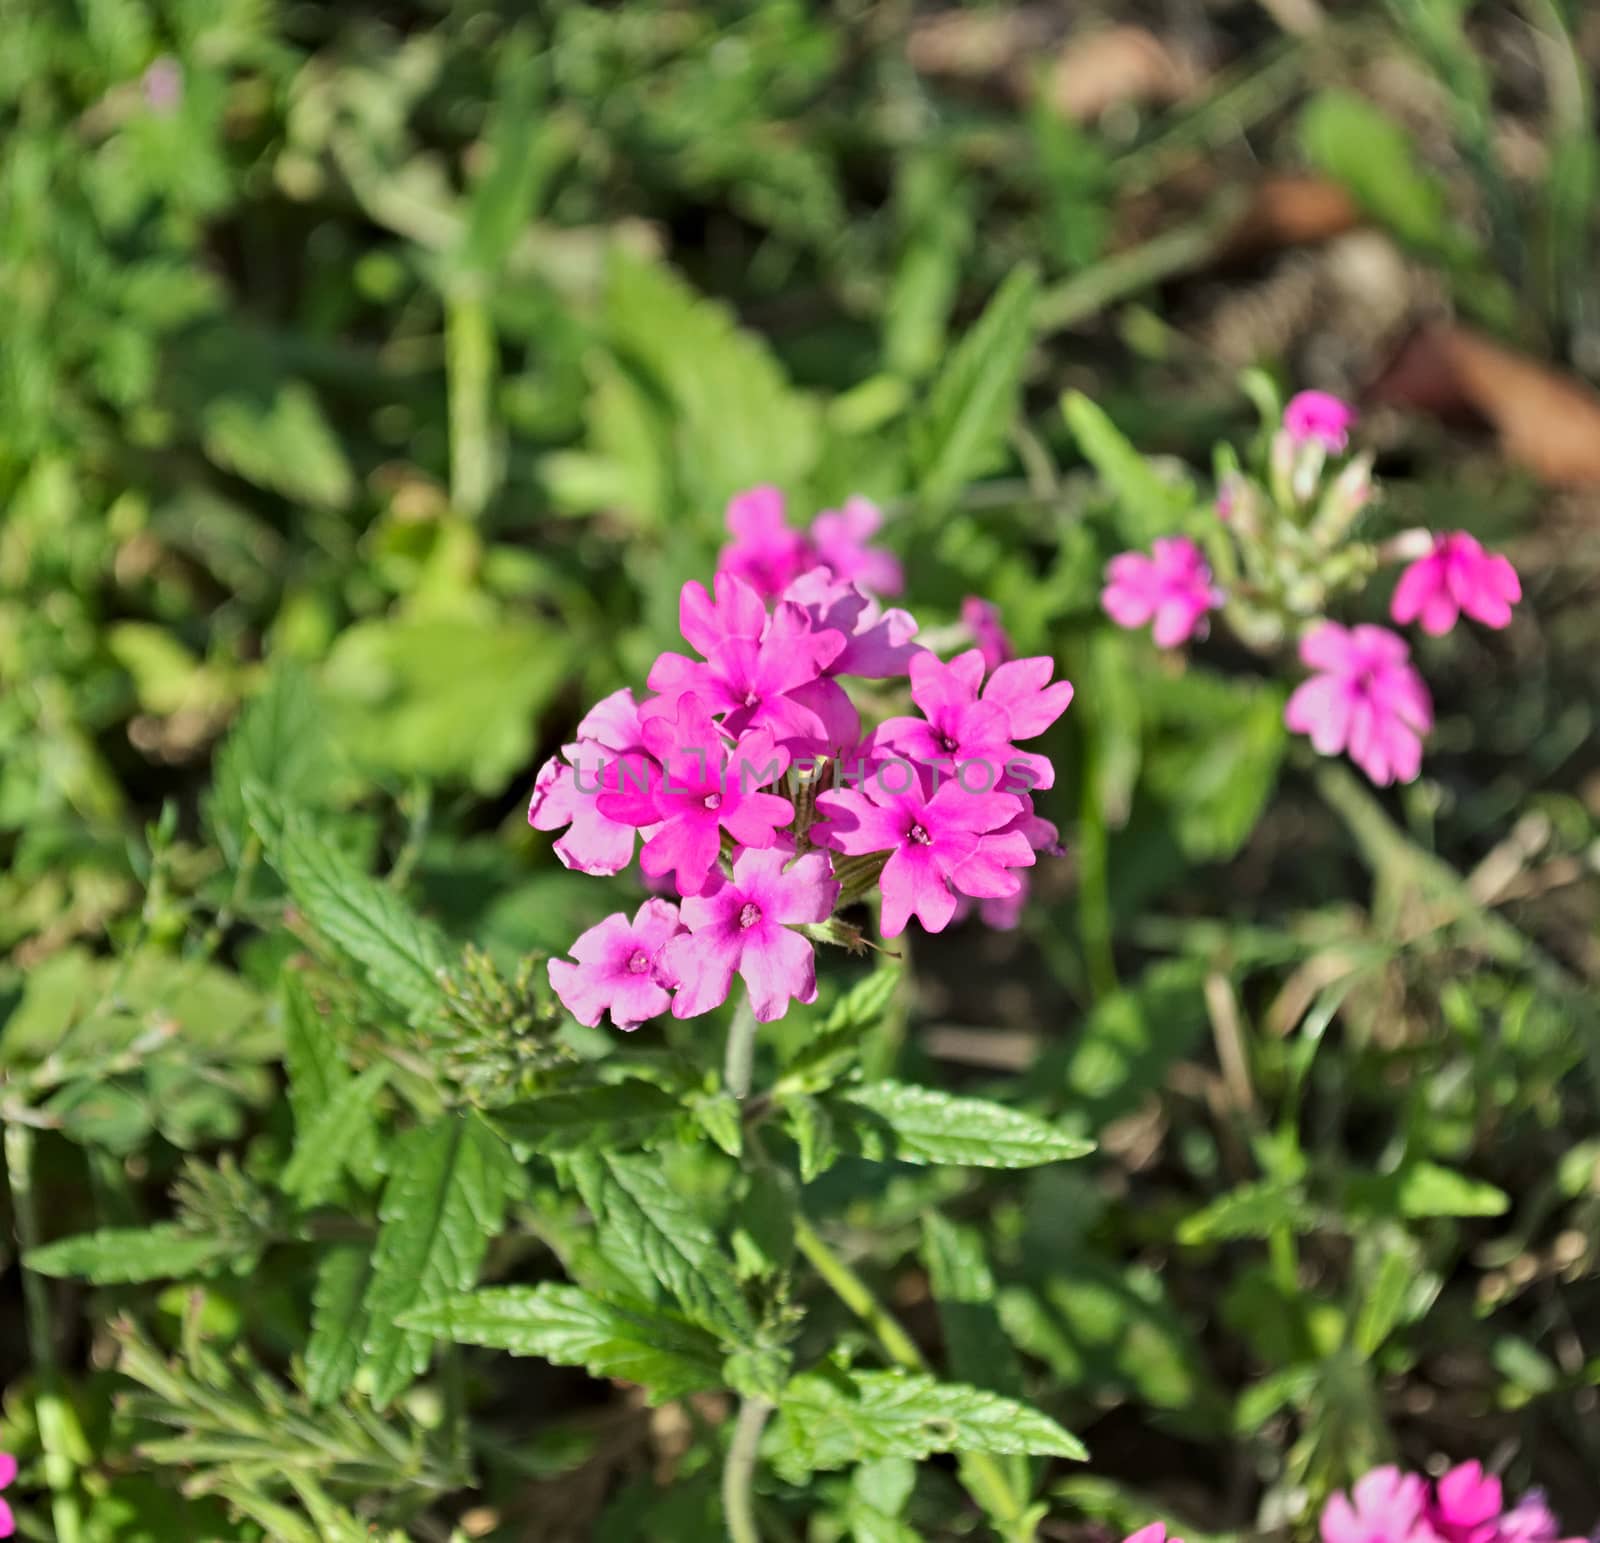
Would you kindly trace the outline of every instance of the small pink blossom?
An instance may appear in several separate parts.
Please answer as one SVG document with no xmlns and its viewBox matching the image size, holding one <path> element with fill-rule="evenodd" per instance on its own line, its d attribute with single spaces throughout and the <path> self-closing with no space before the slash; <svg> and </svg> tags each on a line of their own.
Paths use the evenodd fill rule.
<svg viewBox="0 0 1600 1543">
<path fill-rule="evenodd" d="M 1015 657 L 1015 648 L 1001 622 L 998 608 L 988 601 L 976 596 L 968 596 L 963 600 L 961 608 L 961 622 L 982 654 L 986 669 L 992 670 Z"/>
<path fill-rule="evenodd" d="M 1285 722 L 1290 731 L 1308 734 L 1317 753 L 1330 756 L 1343 750 L 1379 786 L 1414 780 L 1421 767 L 1421 737 L 1432 728 L 1432 705 L 1426 686 L 1408 662 L 1410 652 L 1402 638 L 1384 628 L 1363 624 L 1350 629 L 1326 620 L 1313 627 L 1300 641 L 1300 658 L 1317 673 L 1297 687 L 1286 705 Z"/>
<path fill-rule="evenodd" d="M 568 829 L 553 845 L 557 856 L 565 867 L 585 873 L 608 875 L 620 872 L 633 858 L 636 828 L 601 814 L 597 800 L 609 777 L 614 786 L 616 765 L 631 753 L 636 757 L 643 749 L 642 725 L 631 690 L 624 688 L 603 699 L 579 723 L 576 742 L 563 747 L 563 758 L 550 758 L 538 773 L 529 808 L 529 824 L 541 831 Z"/>
<path fill-rule="evenodd" d="M 845 637 L 844 649 L 822 671 L 829 677 L 848 675 L 869 679 L 883 679 L 906 675 L 913 656 L 924 650 L 913 641 L 919 625 L 910 613 L 898 607 L 884 610 L 852 584 L 834 577 L 820 565 L 804 574 L 785 590 L 782 598 L 805 609 L 815 631 L 835 630 Z"/>
<path fill-rule="evenodd" d="M 662 899 L 649 899 L 642 904 L 631 923 L 623 912 L 614 913 L 579 936 L 569 949 L 577 963 L 555 958 L 548 962 L 549 981 L 564 1004 L 579 1022 L 594 1027 L 607 1012 L 618 1029 L 628 1032 L 668 1009 L 672 982 L 661 957 L 668 942 L 680 929 L 678 907 Z"/>
<path fill-rule="evenodd" d="M 868 541 L 881 528 L 883 517 L 876 505 L 864 497 L 854 496 L 847 500 L 842 511 L 824 510 L 815 517 L 810 528 L 811 545 L 818 559 L 829 568 L 837 579 L 850 583 L 872 595 L 898 595 L 904 587 L 904 577 L 900 561 L 886 550 L 869 546 Z"/>
<path fill-rule="evenodd" d="M 601 793 L 597 801 L 601 814 L 629 825 L 658 827 L 640 852 L 641 869 L 650 877 L 672 873 L 681 895 L 695 895 L 705 887 L 720 853 L 723 830 L 739 845 L 758 849 L 773 846 L 779 828 L 793 820 L 793 806 L 787 799 L 758 790 L 782 777 L 790 758 L 765 729 L 749 730 L 730 746 L 698 697 L 688 692 L 675 702 L 674 716 L 649 718 L 642 725 L 646 748 L 654 758 L 625 757 L 614 788 Z"/>
<path fill-rule="evenodd" d="M 784 492 L 774 486 L 762 485 L 735 495 L 726 506 L 726 523 L 733 540 L 724 546 L 718 558 L 717 571 L 742 578 L 763 599 L 775 598 L 801 573 L 813 566 L 817 558 L 804 535 L 786 525 Z"/>
<path fill-rule="evenodd" d="M 930 799 L 915 769 L 907 762 L 889 762 L 865 780 L 860 790 L 838 790 L 818 795 L 817 810 L 824 818 L 810 830 L 811 840 L 850 855 L 889 853 L 881 878 L 883 936 L 898 936 L 914 914 L 927 932 L 939 932 L 951 922 L 957 906 L 955 891 L 983 900 L 1015 894 L 1021 882 L 1012 869 L 1034 864 L 1034 851 L 1021 831 L 1005 831 L 1023 806 L 1017 797 L 1001 793 L 970 794 L 956 782 L 946 782 Z"/>
<path fill-rule="evenodd" d="M 1322 1513 L 1320 1527 L 1323 1543 L 1423 1543 L 1427 1531 L 1420 1530 L 1427 1493 L 1422 1479 L 1387 1465 L 1370 1471 L 1355 1483 L 1348 1498 L 1343 1492 L 1331 1496 Z"/>
<path fill-rule="evenodd" d="M 1392 600 L 1391 615 L 1398 625 L 1418 620 L 1425 632 L 1437 636 L 1450 632 L 1462 612 L 1488 627 L 1498 629 L 1509 625 L 1512 605 L 1521 599 L 1521 586 L 1515 569 L 1504 555 L 1487 553 L 1475 538 L 1464 532 L 1438 535 L 1432 552 L 1410 564 L 1401 576 Z"/>
<path fill-rule="evenodd" d="M 15 1480 L 18 1470 L 18 1465 L 14 1456 L 7 1453 L 0 1453 L 0 1491 L 8 1488 Z M 0 1500 L 0 1538 L 12 1537 L 15 1532 L 15 1519 L 10 1506 L 5 1500 Z"/>
<path fill-rule="evenodd" d="M 1169 1538 L 1165 1524 L 1155 1521 L 1125 1538 L 1124 1543 L 1184 1543 L 1183 1539 L 1174 1536 Z"/>
<path fill-rule="evenodd" d="M 167 117 L 176 112 L 182 102 L 184 83 L 182 67 L 171 55 L 162 54 L 150 63 L 141 78 L 141 91 L 146 107 L 156 116 Z"/>
<path fill-rule="evenodd" d="M 1298 393 L 1286 404 L 1282 427 L 1295 444 L 1316 443 L 1329 452 L 1343 452 L 1348 442 L 1349 430 L 1357 419 L 1354 409 L 1337 397 L 1325 392 L 1312 390 Z"/>
<path fill-rule="evenodd" d="M 1153 637 L 1158 647 L 1171 648 L 1185 641 L 1196 631 L 1206 613 L 1224 603 L 1225 594 L 1212 583 L 1211 570 L 1193 540 L 1181 536 L 1155 539 L 1151 556 L 1127 551 L 1111 559 L 1107 569 L 1107 583 L 1101 594 L 1102 605 L 1114 622 L 1125 628 L 1138 628 L 1154 620 Z"/>
<path fill-rule="evenodd" d="M 1426 1509 L 1427 1524 L 1443 1543 L 1494 1543 L 1497 1522 L 1503 1507 L 1503 1489 L 1498 1477 L 1486 1474 L 1478 1461 L 1471 1461 L 1454 1467 L 1436 1482 Z"/>
<path fill-rule="evenodd" d="M 702 893 L 683 902 L 682 919 L 688 930 L 668 943 L 665 962 L 680 985 L 671 1010 L 680 1019 L 707 1013 L 726 999 L 735 971 L 745 981 L 756 1020 L 767 1023 L 783 1016 L 791 999 L 808 1004 L 816 999 L 815 964 L 813 945 L 792 927 L 827 920 L 841 892 L 822 853 L 811 853 L 790 862 L 789 853 L 777 850 L 743 852 L 735 859 L 731 880 L 716 874 Z"/>
<path fill-rule="evenodd" d="M 1502 1515 L 1496 1524 L 1496 1543 L 1586 1543 L 1583 1539 L 1573 1537 L 1563 1539 L 1560 1523 L 1541 1489 L 1534 1489 L 1527 1492 L 1517 1504 Z"/>
<path fill-rule="evenodd" d="M 1031 875 L 1026 870 L 1016 872 L 1018 887 L 1014 894 L 975 901 L 965 896 L 959 898 L 954 920 L 964 921 L 975 911 L 984 925 L 998 931 L 1012 931 L 1019 925 L 1031 892 Z M 1025 795 L 1019 795 L 1026 808 L 996 834 L 1020 832 L 1035 852 L 1055 856 L 1063 855 L 1057 826 L 1033 813 L 1031 802 Z"/>
</svg>

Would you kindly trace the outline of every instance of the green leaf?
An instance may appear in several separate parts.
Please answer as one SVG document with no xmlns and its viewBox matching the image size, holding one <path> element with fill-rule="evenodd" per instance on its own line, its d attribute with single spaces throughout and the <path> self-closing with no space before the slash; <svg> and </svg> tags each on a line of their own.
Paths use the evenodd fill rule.
<svg viewBox="0 0 1600 1543">
<path fill-rule="evenodd" d="M 938 1452 L 1051 1455 L 1081 1460 L 1088 1455 L 1080 1442 L 1048 1416 L 1018 1401 L 980 1389 L 904 1372 L 836 1372 L 831 1370 L 801 1374 L 786 1387 L 765 1449 L 781 1476 L 799 1484 L 811 1472 L 886 1457 L 925 1458 Z"/>
<path fill-rule="evenodd" d="M 1428 1161 L 1418 1161 L 1406 1165 L 1398 1175 L 1397 1195 L 1399 1214 L 1409 1218 L 1440 1217 L 1490 1217 L 1506 1214 L 1510 1204 L 1507 1194 L 1495 1186 Z"/>
<path fill-rule="evenodd" d="M 801 1181 L 808 1184 L 829 1168 L 842 1155 L 833 1120 L 827 1107 L 820 1100 L 804 1094 L 791 1094 L 784 1097 L 781 1104 L 786 1125 L 797 1144 Z"/>
<path fill-rule="evenodd" d="M 582 1366 L 597 1378 L 614 1378 L 642 1385 L 656 1402 L 722 1386 L 722 1353 L 715 1339 L 702 1328 L 643 1304 L 610 1302 L 572 1285 L 544 1284 L 534 1287 L 489 1288 L 413 1310 L 401 1320 L 408 1327 L 456 1342 L 505 1350 L 520 1356 L 539 1356 L 561 1365 Z"/>
<path fill-rule="evenodd" d="M 503 1141 L 476 1116 L 455 1116 L 412 1131 L 399 1144 L 380 1208 L 381 1227 L 373 1255 L 373 1277 L 364 1300 L 369 1321 L 362 1366 L 372 1379 L 371 1396 L 375 1406 L 384 1407 L 426 1368 L 432 1350 L 430 1336 L 399 1327 L 397 1320 L 404 1313 L 460 1293 L 472 1285 L 490 1238 L 500 1229 L 504 1199 L 515 1168 Z"/>
<path fill-rule="evenodd" d="M 298 973 L 286 973 L 282 993 L 284 1025 L 284 1058 L 288 1079 L 288 1096 L 298 1135 L 303 1139 L 326 1105 L 353 1080 L 344 1060 L 341 1044 Z M 372 1121 L 361 1121 L 346 1152 L 347 1165 L 353 1176 L 363 1185 L 373 1184 L 378 1174 L 379 1141 Z"/>
<path fill-rule="evenodd" d="M 1361 1300 L 1352 1333 L 1352 1344 L 1358 1355 L 1369 1359 L 1377 1353 L 1402 1318 L 1418 1271 L 1418 1263 L 1409 1250 L 1394 1249 L 1385 1253 Z"/>
<path fill-rule="evenodd" d="M 262 835 L 269 861 L 281 876 L 297 907 L 318 932 L 362 967 L 371 985 L 417 1023 L 433 1015 L 444 1001 L 439 979 L 449 963 L 449 950 L 441 932 L 416 916 L 394 891 L 365 874 L 315 830 L 303 814 L 252 783 L 245 791 L 252 823 Z"/>
<path fill-rule="evenodd" d="M 66 1238 L 29 1251 L 22 1262 L 37 1274 L 56 1277 L 82 1277 L 98 1285 L 132 1283 L 210 1273 L 224 1263 L 233 1248 L 228 1240 L 217 1236 L 193 1233 L 170 1223 L 145 1228 L 110 1228 Z"/>
<path fill-rule="evenodd" d="M 270 399 L 241 393 L 212 398 L 200 408 L 201 436 L 206 454 L 214 463 L 252 483 L 298 501 L 331 508 L 344 508 L 357 489 L 354 474 L 314 392 L 301 381 L 289 380 L 278 386 Z"/>
<path fill-rule="evenodd" d="M 649 1295 L 654 1293 L 657 1283 L 669 1291 L 690 1319 L 724 1338 L 741 1341 L 753 1336 L 754 1324 L 723 1246 L 702 1216 L 673 1187 L 659 1160 L 650 1158 L 585 1153 L 573 1159 L 573 1170 L 585 1202 L 596 1219 L 598 1244 L 604 1257 Z"/>
<path fill-rule="evenodd" d="M 1320 1217 L 1297 1187 L 1269 1180 L 1242 1185 L 1186 1218 L 1177 1226 L 1177 1240 L 1187 1246 L 1246 1238 L 1264 1238 L 1281 1229 L 1299 1233 L 1315 1228 Z"/>
<path fill-rule="evenodd" d="M 863 1040 L 881 1024 L 903 976 L 899 967 L 877 969 L 861 979 L 836 1003 L 820 1033 L 805 1040 L 788 1060 L 774 1090 L 777 1094 L 822 1092 L 848 1073 L 858 1061 Z"/>
<path fill-rule="evenodd" d="M 587 1150 L 628 1150 L 647 1145 L 670 1131 L 682 1112 L 676 1100 L 660 1088 L 637 1079 L 619 1083 L 556 1093 L 494 1111 L 492 1121 L 505 1134 L 519 1158 Z"/>
<path fill-rule="evenodd" d="M 354 1078 L 346 1081 L 299 1135 L 279 1180 L 282 1190 L 308 1209 L 329 1200 L 353 1154 L 372 1141 L 374 1103 L 388 1076 L 389 1064 L 381 1061 Z"/>
<path fill-rule="evenodd" d="M 1014 1397 L 1022 1391 L 1021 1370 L 1014 1351 L 1002 1327 L 995 1305 L 995 1281 L 986 1257 L 981 1235 L 974 1229 L 955 1225 L 932 1210 L 923 1217 L 923 1256 L 938 1311 L 949 1369 L 956 1380 Z"/>
<path fill-rule="evenodd" d="M 1036 270 L 1026 264 L 1009 273 L 980 318 L 951 353 L 931 386 L 925 407 L 908 425 L 909 444 L 919 495 L 933 507 L 949 502 L 970 482 L 1004 464 L 1006 439 L 1018 407 L 1025 365 L 1033 334 L 1032 316 L 1038 285 Z"/>
<path fill-rule="evenodd" d="M 954 1096 L 937 1090 L 886 1081 L 831 1094 L 826 1102 L 846 1150 L 871 1159 L 1003 1168 L 1029 1167 L 1083 1156 L 1094 1149 L 1094 1143 L 1062 1131 L 1035 1116 L 983 1100 Z"/>
<path fill-rule="evenodd" d="M 731 1094 L 720 1090 L 713 1093 L 696 1093 L 689 1096 L 688 1103 L 696 1121 L 718 1147 L 732 1157 L 739 1158 L 743 1150 L 743 1123 L 741 1105 Z"/>
<path fill-rule="evenodd" d="M 1194 504 L 1197 496 L 1191 483 L 1172 483 L 1162 478 L 1097 404 L 1079 392 L 1069 392 L 1062 398 L 1062 411 L 1083 455 L 1095 469 L 1115 505 L 1118 535 L 1131 546 L 1145 547 L 1156 537 L 1170 534 L 1180 527 L 1185 514 Z"/>
<path fill-rule="evenodd" d="M 305 1354 L 307 1394 L 314 1405 L 330 1404 L 350 1386 L 360 1362 L 367 1321 L 364 1301 L 372 1276 L 372 1253 L 365 1246 L 347 1244 L 330 1247 L 321 1258 L 313 1291 L 311 1331 Z"/>
</svg>

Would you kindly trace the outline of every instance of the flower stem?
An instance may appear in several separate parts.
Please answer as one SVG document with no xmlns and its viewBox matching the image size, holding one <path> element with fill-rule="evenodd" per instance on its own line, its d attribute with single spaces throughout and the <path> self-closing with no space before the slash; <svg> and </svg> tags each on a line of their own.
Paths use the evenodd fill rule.
<svg viewBox="0 0 1600 1543">
<path fill-rule="evenodd" d="M 26 1315 L 26 1330 L 31 1358 L 39 1376 L 34 1410 L 44 1456 L 45 1477 L 52 1494 L 52 1512 L 58 1543 L 78 1543 L 82 1535 L 78 1499 L 73 1492 L 75 1469 L 71 1448 L 74 1419 L 64 1396 L 55 1353 L 48 1293 L 43 1279 L 19 1261 Z M 5 1124 L 4 1150 L 19 1252 L 24 1256 L 39 1243 L 38 1221 L 32 1182 L 34 1131 L 22 1123 Z"/>
<path fill-rule="evenodd" d="M 795 1216 L 795 1245 L 849 1310 L 870 1329 L 888 1358 L 908 1370 L 926 1374 L 930 1368 L 913 1340 L 874 1295 L 868 1284 L 826 1244 L 804 1216 Z M 1017 1495 L 1005 1470 L 992 1454 L 972 1452 L 958 1454 L 962 1481 L 1008 1543 L 1032 1543 L 1036 1528 L 1025 1516 L 1026 1497 Z"/>
<path fill-rule="evenodd" d="M 774 1406 L 764 1398 L 746 1398 L 740 1408 L 722 1473 L 722 1498 L 729 1543 L 762 1543 L 754 1514 L 753 1483 L 761 1435 Z"/>
<path fill-rule="evenodd" d="M 750 999 L 747 995 L 740 999 L 728 1034 L 723 1077 L 725 1089 L 736 1099 L 742 1101 L 749 1095 L 752 1080 L 757 1022 Z"/>
</svg>

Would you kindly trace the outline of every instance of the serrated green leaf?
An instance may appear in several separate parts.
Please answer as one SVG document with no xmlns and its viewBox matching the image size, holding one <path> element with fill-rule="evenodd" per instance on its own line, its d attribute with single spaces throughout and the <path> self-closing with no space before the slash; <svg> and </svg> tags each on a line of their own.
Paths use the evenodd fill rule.
<svg viewBox="0 0 1600 1543">
<path fill-rule="evenodd" d="M 743 1150 L 743 1123 L 741 1103 L 724 1090 L 709 1094 L 699 1093 L 690 1096 L 689 1104 L 695 1119 L 718 1147 L 732 1157 L 739 1158 Z"/>
<path fill-rule="evenodd" d="M 995 1281 L 986 1256 L 981 1235 L 974 1229 L 955 1225 L 931 1210 L 923 1218 L 923 1256 L 939 1315 L 949 1370 L 955 1380 L 1014 1397 L 1022 1391 L 1021 1368 L 995 1308 Z"/>
<path fill-rule="evenodd" d="M 819 1099 L 803 1094 L 792 1094 L 784 1097 L 781 1105 L 786 1125 L 797 1144 L 802 1182 L 809 1183 L 832 1166 L 841 1154 L 834 1123 L 828 1109 Z"/>
<path fill-rule="evenodd" d="M 821 1032 L 802 1043 L 787 1062 L 773 1092 L 779 1094 L 820 1092 L 832 1086 L 852 1069 L 859 1058 L 862 1042 L 882 1021 L 902 977 L 898 967 L 875 970 L 855 984 L 833 1007 Z"/>
<path fill-rule="evenodd" d="M 329 1023 L 320 1012 L 302 977 L 291 971 L 285 976 L 281 999 L 284 1019 L 284 1058 L 288 1081 L 288 1096 L 297 1132 L 302 1138 L 331 1099 L 353 1079 L 344 1059 L 342 1048 Z M 371 1121 L 361 1121 L 345 1153 L 348 1168 L 360 1183 L 371 1185 L 378 1175 L 379 1143 L 376 1130 Z"/>
<path fill-rule="evenodd" d="M 389 1064 L 381 1061 L 343 1084 L 299 1135 L 280 1177 L 280 1188 L 307 1209 L 322 1204 L 331 1197 L 353 1153 L 372 1139 L 374 1103 L 388 1076 Z"/>
<path fill-rule="evenodd" d="M 869 1159 L 1004 1168 L 1028 1167 L 1080 1157 L 1094 1150 L 1094 1143 L 1060 1130 L 1033 1115 L 979 1099 L 959 1097 L 933 1089 L 886 1081 L 834 1092 L 825 1101 L 844 1149 Z"/>
<path fill-rule="evenodd" d="M 109 1228 L 65 1238 L 27 1252 L 23 1264 L 38 1274 L 56 1277 L 82 1277 L 96 1284 L 133 1283 L 215 1272 L 227 1259 L 232 1249 L 227 1239 L 190 1232 L 173 1224 L 160 1224 L 147 1228 Z"/>
<path fill-rule="evenodd" d="M 429 1336 L 398 1326 L 402 1314 L 458 1294 L 472 1285 L 489 1240 L 500 1229 L 504 1200 L 515 1167 L 505 1143 L 476 1116 L 454 1116 L 412 1131 L 399 1143 L 380 1207 L 381 1226 L 373 1257 L 373 1276 L 364 1300 L 369 1322 L 361 1365 L 372 1379 L 371 1396 L 375 1406 L 384 1407 L 426 1368 L 432 1348 Z"/>
<path fill-rule="evenodd" d="M 670 1292 L 690 1319 L 722 1337 L 741 1342 L 751 1337 L 755 1326 L 726 1253 L 712 1229 L 691 1203 L 675 1190 L 659 1161 L 639 1157 L 584 1153 L 573 1160 L 572 1167 L 584 1200 L 596 1218 L 598 1243 L 603 1256 L 649 1294 L 659 1285 Z"/>
<path fill-rule="evenodd" d="M 1062 411 L 1083 455 L 1095 469 L 1114 504 L 1118 533 L 1130 546 L 1145 547 L 1156 537 L 1166 535 L 1179 528 L 1186 512 L 1193 506 L 1197 495 L 1191 483 L 1174 484 L 1162 478 L 1097 404 L 1079 392 L 1067 392 L 1062 401 Z"/>
<path fill-rule="evenodd" d="M 907 1372 L 817 1372 L 797 1376 L 786 1388 L 764 1450 L 782 1477 L 801 1483 L 807 1474 L 882 1457 L 904 1457 L 919 1460 L 941 1451 L 1050 1455 L 1082 1460 L 1087 1454 L 1081 1442 L 1046 1415 L 1020 1402 L 983 1390 Z"/>
<path fill-rule="evenodd" d="M 607 1301 L 574 1285 L 542 1284 L 535 1287 L 489 1288 L 412 1310 L 402 1318 L 404 1326 L 456 1342 L 505 1350 L 516 1356 L 540 1356 L 561 1365 L 583 1366 L 594 1376 L 629 1381 L 647 1388 L 653 1403 L 722 1386 L 722 1354 L 716 1340 L 704 1330 L 676 1316 L 642 1304 Z"/>
<path fill-rule="evenodd" d="M 1037 292 L 1037 273 L 1027 265 L 1012 270 L 993 296 L 982 315 L 949 356 L 932 385 L 925 407 L 909 424 L 909 445 L 919 494 L 931 506 L 946 503 L 966 485 L 1003 462 L 1007 435 L 1019 403 L 1024 369 L 1033 334 L 1032 315 Z"/>
<path fill-rule="evenodd" d="M 442 933 L 416 916 L 392 890 L 363 873 L 313 828 L 303 814 L 253 783 L 244 791 L 251 821 L 263 839 L 269 861 L 278 872 L 298 908 L 317 931 L 363 968 L 369 982 L 416 1023 L 434 1015 L 443 1001 L 440 979 L 451 957 Z"/>
<path fill-rule="evenodd" d="M 364 1300 L 371 1281 L 373 1255 L 367 1247 L 350 1244 L 332 1246 L 322 1256 L 313 1290 L 311 1331 L 305 1353 L 307 1394 L 314 1405 L 328 1404 L 340 1396 L 350 1386 L 360 1362 L 367 1321 Z"/>
<path fill-rule="evenodd" d="M 556 1093 L 494 1111 L 492 1121 L 506 1136 L 519 1158 L 591 1150 L 630 1150 L 646 1145 L 669 1132 L 683 1111 L 674 1097 L 655 1085 L 634 1079 L 619 1083 Z"/>
</svg>

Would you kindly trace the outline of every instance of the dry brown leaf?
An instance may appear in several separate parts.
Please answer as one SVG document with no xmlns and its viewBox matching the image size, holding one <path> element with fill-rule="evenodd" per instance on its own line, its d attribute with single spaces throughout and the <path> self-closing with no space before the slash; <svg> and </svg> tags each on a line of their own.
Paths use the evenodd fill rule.
<svg viewBox="0 0 1600 1543">
<path fill-rule="evenodd" d="M 1041 11 L 1023 8 L 1001 11 L 950 10 L 919 19 L 910 31 L 906 46 L 908 61 L 923 75 L 972 80 L 1006 76 L 1022 56 L 1048 43 L 1055 26 Z"/>
<path fill-rule="evenodd" d="M 1571 487 L 1600 485 L 1600 396 L 1585 384 L 1459 325 L 1437 323 L 1413 333 L 1369 393 L 1374 400 L 1428 412 L 1445 419 L 1476 418 L 1494 427 L 1506 455 L 1547 483 Z"/>
<path fill-rule="evenodd" d="M 1218 248 L 1218 264 L 1244 263 L 1287 248 L 1321 243 L 1349 231 L 1362 222 L 1362 214 L 1347 191 L 1339 184 L 1311 176 L 1284 175 L 1267 177 L 1254 190 L 1249 205 Z"/>
<path fill-rule="evenodd" d="M 1124 103 L 1172 103 L 1196 89 L 1197 70 L 1147 29 L 1125 24 L 1075 38 L 1063 46 L 1042 87 L 1049 103 L 1064 116 L 1080 122 L 1092 121 L 1111 107 Z"/>
</svg>

